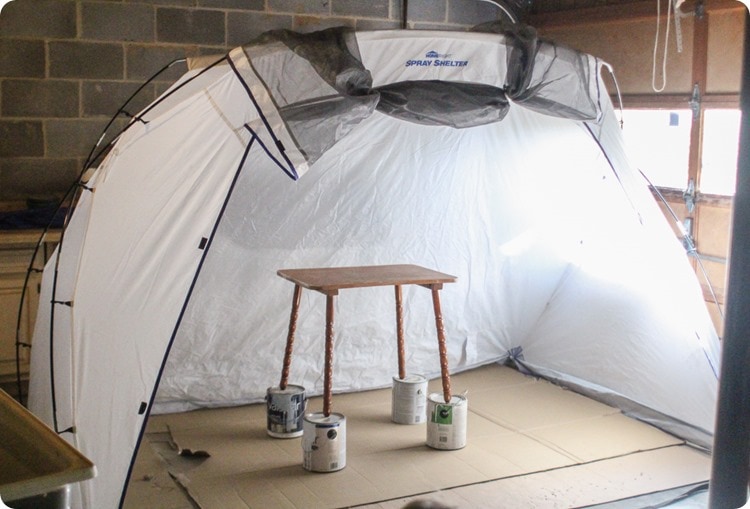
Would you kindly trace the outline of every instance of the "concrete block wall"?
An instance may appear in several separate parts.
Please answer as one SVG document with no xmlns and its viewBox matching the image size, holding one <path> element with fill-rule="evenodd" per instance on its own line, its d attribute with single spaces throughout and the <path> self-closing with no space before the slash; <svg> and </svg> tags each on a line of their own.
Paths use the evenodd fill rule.
<svg viewBox="0 0 750 509">
<path fill-rule="evenodd" d="M 385 29 L 402 27 L 403 0 L 12 0 L 0 10 L 0 211 L 17 208 L 30 198 L 58 198 L 75 180 L 104 129 L 123 104 L 154 73 L 176 59 L 208 54 L 219 54 L 247 42 L 267 30 L 280 28 L 306 32 L 342 25 L 362 29 Z M 411 29 L 440 29 L 461 30 L 500 17 L 500 9 L 485 0 L 408 0 L 407 26 Z M 109 132 L 115 133 L 127 123 L 127 115 L 136 113 L 155 98 L 186 70 L 184 64 L 175 64 L 140 92 L 117 118 Z M 628 2 L 633 0 L 534 0 L 532 11 L 537 13 Z"/>
<path fill-rule="evenodd" d="M 58 198 L 74 182 L 105 127 L 125 101 L 154 73 L 176 59 L 207 54 L 219 54 L 251 40 L 266 30 L 282 28 L 306 32 L 343 25 L 361 29 L 401 28 L 402 0 L 14 0 L 5 5 L 0 13 L 0 210 L 19 208 L 30 198 Z M 409 0 L 408 28 L 417 29 L 463 29 L 497 18 L 500 10 L 489 3 L 477 0 Z M 117 118 L 110 132 L 114 134 L 127 123 L 127 114 L 134 114 L 155 98 L 186 70 L 183 63 L 173 66 L 141 91 Z"/>
</svg>

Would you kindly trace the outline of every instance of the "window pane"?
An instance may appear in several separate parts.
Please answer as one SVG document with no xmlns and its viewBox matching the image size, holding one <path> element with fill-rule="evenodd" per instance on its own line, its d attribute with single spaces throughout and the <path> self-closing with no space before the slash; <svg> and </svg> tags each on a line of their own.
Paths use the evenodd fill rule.
<svg viewBox="0 0 750 509">
<path fill-rule="evenodd" d="M 700 192 L 709 194 L 734 195 L 735 190 L 740 122 L 740 110 L 709 109 L 704 112 L 703 150 L 702 157 L 702 166 L 699 187 Z"/>
<path fill-rule="evenodd" d="M 688 179 L 689 151 L 692 114 L 691 110 L 663 110 L 625 109 L 623 116 L 623 132 L 629 153 L 633 161 L 655 186 L 679 189 L 685 189 Z"/>
</svg>

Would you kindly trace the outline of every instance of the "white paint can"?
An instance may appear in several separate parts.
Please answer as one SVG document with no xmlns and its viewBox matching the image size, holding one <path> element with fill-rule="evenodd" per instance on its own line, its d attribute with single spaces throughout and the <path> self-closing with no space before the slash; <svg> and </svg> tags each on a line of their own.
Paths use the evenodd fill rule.
<svg viewBox="0 0 750 509">
<path fill-rule="evenodd" d="M 402 379 L 395 376 L 393 377 L 392 398 L 392 421 L 399 424 L 416 424 L 426 422 L 426 417 L 427 379 L 421 375 L 408 375 Z"/>
<path fill-rule="evenodd" d="M 302 441 L 303 457 L 303 468 L 309 471 L 318 472 L 332 472 L 343 469 L 346 465 L 346 419 L 344 415 L 339 413 L 332 413 L 327 417 L 322 411 L 305 415 L 303 424 L 304 430 Z"/>
<path fill-rule="evenodd" d="M 267 434 L 275 438 L 292 438 L 301 436 L 303 432 L 303 418 L 305 413 L 306 403 L 305 391 L 304 387 L 297 385 L 288 385 L 284 390 L 279 387 L 268 387 L 266 395 L 267 417 Z"/>
<path fill-rule="evenodd" d="M 453 395 L 447 404 L 442 393 L 431 393 L 427 399 L 427 445 L 432 448 L 444 450 L 454 450 L 463 448 L 466 444 L 466 438 L 468 407 L 468 401 L 465 396 Z"/>
</svg>

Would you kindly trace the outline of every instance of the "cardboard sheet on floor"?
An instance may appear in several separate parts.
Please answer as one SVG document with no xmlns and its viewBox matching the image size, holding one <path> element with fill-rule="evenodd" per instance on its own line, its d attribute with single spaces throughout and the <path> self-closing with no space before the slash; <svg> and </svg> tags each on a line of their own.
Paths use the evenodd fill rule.
<svg viewBox="0 0 750 509">
<path fill-rule="evenodd" d="M 196 503 L 204 509 L 229 507 L 324 508 L 384 503 L 373 507 L 391 507 L 414 496 L 435 492 L 463 501 L 460 506 L 471 506 L 495 488 L 518 501 L 533 500 L 538 504 L 585 505 L 635 495 L 640 489 L 654 491 L 706 480 L 710 469 L 709 457 L 660 430 L 622 415 L 618 410 L 543 381 L 527 377 L 508 367 L 492 365 L 452 376 L 453 393 L 468 391 L 467 447 L 454 451 L 433 450 L 425 445 L 426 425 L 400 425 L 390 422 L 390 389 L 334 395 L 333 410 L 347 417 L 347 467 L 332 473 L 312 473 L 302 469 L 301 439 L 275 439 L 267 436 L 265 405 L 206 410 L 151 417 L 147 438 L 170 432 L 171 440 L 183 449 L 205 451 L 210 455 L 192 463 L 171 463 L 170 469 Z M 320 398 L 310 398 L 307 411 L 321 411 L 322 405 Z M 439 391 L 439 379 L 429 383 L 431 391 Z"/>
</svg>

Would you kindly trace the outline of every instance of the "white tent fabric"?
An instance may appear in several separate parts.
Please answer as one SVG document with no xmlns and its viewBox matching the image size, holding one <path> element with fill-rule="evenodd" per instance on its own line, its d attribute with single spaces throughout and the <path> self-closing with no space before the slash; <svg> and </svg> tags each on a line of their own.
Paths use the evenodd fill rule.
<svg viewBox="0 0 750 509">
<path fill-rule="evenodd" d="M 64 435 L 97 465 L 99 476 L 82 484 L 76 503 L 83 507 L 116 507 L 121 498 L 148 413 L 261 402 L 267 387 L 278 384 L 293 286 L 275 275 L 278 268 L 405 263 L 421 264 L 459 277 L 441 292 L 452 372 L 512 358 L 519 366 L 600 397 L 707 447 L 713 425 L 718 342 L 690 264 L 649 192 L 629 164 L 594 58 L 578 54 L 585 81 L 575 84 L 588 99 L 581 102 L 539 85 L 540 95 L 511 103 L 504 120 L 464 128 L 411 122 L 373 110 L 373 95 L 356 96 L 345 113 L 333 85 L 299 78 L 300 69 L 315 67 L 278 40 L 233 51 L 228 59 L 206 71 L 191 71 L 122 135 L 84 192 L 57 254 L 45 271 L 41 306 L 32 355 L 30 407 Z M 503 88 L 506 48 L 487 50 L 505 41 L 504 35 L 396 31 L 357 34 L 360 60 L 378 86 L 405 80 L 463 81 Z M 372 288 L 342 291 L 337 303 L 334 391 L 352 391 L 388 385 L 397 368 L 392 291 Z M 322 392 L 324 308 L 322 295 L 304 291 L 290 379 L 313 394 Z M 429 291 L 404 288 L 408 371 L 434 376 L 440 372 Z M 317 102 L 316 93 L 344 119 L 332 134 L 330 117 L 298 116 Z M 588 121 L 560 117 L 576 101 L 576 112 L 597 105 Z M 471 63 L 434 71 L 434 60 L 476 61 L 488 72 Z M 433 63 L 408 76 L 402 66 L 415 57 Z M 308 130 L 317 123 L 327 131 L 318 151 Z M 51 396 L 50 348 L 54 353 L 55 412 Z M 283 79 L 285 69 L 298 77 L 294 87 Z M 552 116 L 539 112 L 551 103 Z"/>
<path fill-rule="evenodd" d="M 164 354 L 205 251 L 198 246 L 203 237 L 209 237 L 236 173 L 253 139 L 249 125 L 263 131 L 258 113 L 252 103 L 241 109 L 232 105 L 248 103 L 246 91 L 229 66 L 225 64 L 219 73 L 203 74 L 190 95 L 183 88 L 179 97 L 161 104 L 147 123 L 138 123 L 126 131 L 88 186 L 94 190 L 77 213 L 63 241 L 62 255 L 80 250 L 61 271 L 67 281 L 59 281 L 55 301 L 72 302 L 74 306 L 56 305 L 54 356 L 65 363 L 57 366 L 55 384 L 58 407 L 58 431 L 75 427 L 73 443 L 94 462 L 103 481 L 82 483 L 84 507 L 112 507 L 119 500 L 131 457 L 119 444 L 132 448 L 137 441 L 146 415 L 141 405 L 149 403 L 164 358 Z M 40 415 L 50 415 L 49 405 L 36 406 L 37 397 L 49 398 L 49 383 L 32 375 L 29 400 L 31 409 Z M 50 364 L 37 358 L 49 353 L 45 336 L 36 333 L 37 343 L 31 358 L 34 366 Z M 239 65 L 248 63 L 241 51 L 234 53 Z M 195 147 L 187 159 L 185 147 Z M 61 393 L 72 392 L 63 401 Z M 46 328 L 41 317 L 39 330 Z M 72 311 L 72 317 L 58 318 Z"/>
</svg>

